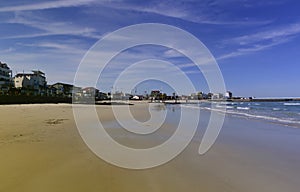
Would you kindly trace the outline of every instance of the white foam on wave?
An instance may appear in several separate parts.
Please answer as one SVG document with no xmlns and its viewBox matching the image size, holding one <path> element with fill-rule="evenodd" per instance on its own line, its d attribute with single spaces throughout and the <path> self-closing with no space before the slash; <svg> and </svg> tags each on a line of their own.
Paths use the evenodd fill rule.
<svg viewBox="0 0 300 192">
<path fill-rule="evenodd" d="M 285 106 L 300 106 L 300 103 L 284 103 Z"/>
<path fill-rule="evenodd" d="M 268 116 L 262 115 L 256 115 L 243 112 L 230 110 L 223 110 L 215 108 L 206 107 L 194 106 L 189 106 L 185 105 L 185 107 L 193 108 L 198 109 L 203 109 L 218 112 L 225 113 L 229 114 L 242 116 L 250 118 L 258 119 L 269 120 L 267 121 L 278 122 L 287 124 L 291 125 L 292 124 L 296 125 L 294 124 L 300 125 L 300 121 L 299 121 L 292 119 L 286 119 L 275 117 Z M 298 113 L 299 114 L 300 116 L 300 113 Z M 247 108 L 246 106 L 245 108 Z"/>
<path fill-rule="evenodd" d="M 286 119 L 275 117 L 268 116 L 262 115 L 255 115 L 247 113 L 232 111 L 227 111 L 227 113 L 232 114 L 239 115 L 251 118 L 260 119 L 269 120 L 269 121 L 285 123 L 290 124 L 299 124 L 300 126 L 300 121 L 295 120 L 291 119 Z"/>
<path fill-rule="evenodd" d="M 279 108 L 274 108 L 271 110 L 276 111 L 282 110 Z"/>
<path fill-rule="evenodd" d="M 229 109 L 233 109 L 235 107 L 231 106 L 224 106 L 216 105 L 216 108 L 221 108 L 225 109 L 223 108 Z"/>
<path fill-rule="evenodd" d="M 237 109 L 242 110 L 250 110 L 250 108 L 248 107 L 237 107 Z"/>
</svg>

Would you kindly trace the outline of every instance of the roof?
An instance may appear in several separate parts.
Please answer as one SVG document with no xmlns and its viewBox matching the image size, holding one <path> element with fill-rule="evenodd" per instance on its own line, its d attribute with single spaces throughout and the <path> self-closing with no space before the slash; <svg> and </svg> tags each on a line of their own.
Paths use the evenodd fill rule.
<svg viewBox="0 0 300 192">
<path fill-rule="evenodd" d="M 14 76 L 16 77 L 29 76 L 31 76 L 35 74 L 25 73 L 19 73 Z"/>
<path fill-rule="evenodd" d="M 43 74 L 29 73 L 19 73 L 14 76 L 16 77 L 29 76 L 33 76 L 40 75 L 40 76 L 45 78 L 46 77 L 41 75 Z"/>
<path fill-rule="evenodd" d="M 0 62 L 0 66 L 1 68 L 10 69 L 6 63 L 4 63 Z"/>
<path fill-rule="evenodd" d="M 83 88 L 83 90 L 99 90 L 97 88 L 93 87 L 87 87 Z"/>
<path fill-rule="evenodd" d="M 51 86 L 60 85 L 68 87 L 73 87 L 73 85 L 65 83 L 58 82 L 54 84 Z"/>
<path fill-rule="evenodd" d="M 34 74 L 45 75 L 45 73 L 39 70 L 32 70 L 32 71 Z"/>
</svg>

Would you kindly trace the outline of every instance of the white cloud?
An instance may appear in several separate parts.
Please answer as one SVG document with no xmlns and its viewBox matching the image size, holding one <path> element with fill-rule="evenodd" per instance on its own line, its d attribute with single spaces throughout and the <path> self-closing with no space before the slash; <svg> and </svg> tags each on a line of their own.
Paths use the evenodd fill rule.
<svg viewBox="0 0 300 192">
<path fill-rule="evenodd" d="M 300 33 L 300 25 L 299 23 L 291 25 L 282 27 L 278 29 L 274 29 L 260 32 L 254 34 L 246 35 L 238 37 L 228 40 L 228 42 L 233 42 L 238 43 L 242 45 L 244 45 L 257 42 L 268 40 L 272 40 L 276 41 L 277 39 L 288 38 L 294 35 L 296 35 Z"/>
<path fill-rule="evenodd" d="M 0 54 L 9 53 L 13 52 L 14 50 L 15 52 L 15 49 L 11 47 L 7 48 L 2 50 L 0 50 Z"/>
<path fill-rule="evenodd" d="M 180 68 L 186 68 L 191 67 L 195 67 L 197 66 L 193 63 L 184 63 L 182 64 L 181 64 L 176 65 Z"/>
<path fill-rule="evenodd" d="M 164 57 L 170 58 L 183 57 L 183 55 L 176 51 L 172 49 L 168 49 L 170 50 L 165 51 L 163 55 L 164 55 Z"/>
<path fill-rule="evenodd" d="M 216 59 L 219 60 L 226 59 L 230 58 L 233 58 L 239 56 L 246 55 L 257 52 L 270 48 L 274 46 L 276 46 L 280 44 L 285 43 L 291 40 L 292 39 L 281 39 L 281 40 L 273 42 L 266 44 L 257 44 L 247 48 L 240 48 L 233 52 L 222 55 Z"/>
<path fill-rule="evenodd" d="M 78 44 L 72 43 L 67 44 L 67 42 L 60 43 L 52 42 L 40 42 L 38 43 L 26 44 L 18 43 L 18 45 L 27 47 L 42 48 L 47 49 L 47 51 L 44 52 L 47 52 L 49 55 L 50 53 L 57 54 L 66 54 L 79 55 L 83 55 L 87 50 L 88 49 L 78 48 Z M 52 51 L 49 50 L 50 48 Z"/>
<path fill-rule="evenodd" d="M 52 21 L 31 13 L 16 13 L 14 18 L 7 21 L 7 23 L 14 24 L 20 24 L 34 28 L 42 32 L 37 32 L 29 34 L 16 35 L 12 36 L 1 37 L 2 39 L 21 38 L 30 38 L 43 36 L 58 35 L 73 35 L 86 37 L 99 39 L 101 36 L 97 34 L 97 30 L 93 28 L 89 27 L 79 26 L 69 22 L 66 22 Z"/>
<path fill-rule="evenodd" d="M 222 19 L 224 18 L 228 18 L 224 12 L 222 14 L 225 16 L 217 18 L 214 11 L 212 11 L 215 7 L 211 7 L 210 3 L 204 2 L 200 4 L 196 1 L 170 1 L 164 0 L 166 1 L 148 1 L 142 4 L 136 4 L 124 1 L 111 1 L 105 2 L 101 1 L 97 2 L 97 5 L 114 9 L 121 10 L 132 11 L 158 15 L 171 18 L 178 19 L 190 22 L 203 24 L 224 25 L 239 25 L 237 26 L 246 25 L 260 25 L 267 24 L 273 21 L 267 20 L 250 20 Z M 222 1 L 216 3 L 220 5 Z M 195 9 L 195 4 L 199 6 Z"/>
<path fill-rule="evenodd" d="M 226 59 L 258 52 L 290 41 L 296 36 L 300 34 L 300 24 L 292 24 L 294 25 L 285 26 L 283 27 L 270 30 L 263 31 L 256 33 L 233 38 L 225 41 L 224 42 L 229 45 L 232 44 L 238 45 L 241 48 L 239 48 L 235 51 L 220 56 L 216 59 L 219 60 Z"/>
<path fill-rule="evenodd" d="M 73 7 L 85 5 L 89 5 L 98 1 L 94 0 L 61 0 L 59 1 L 51 1 L 39 3 L 24 5 L 13 6 L 3 7 L 0 8 L 0 12 L 8 12 L 23 11 L 27 11 L 40 10 L 58 8 L 69 7 Z"/>
</svg>

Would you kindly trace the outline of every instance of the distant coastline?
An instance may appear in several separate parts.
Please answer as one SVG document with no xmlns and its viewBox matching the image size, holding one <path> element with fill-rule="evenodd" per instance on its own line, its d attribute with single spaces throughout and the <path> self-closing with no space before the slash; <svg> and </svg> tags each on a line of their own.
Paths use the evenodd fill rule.
<svg viewBox="0 0 300 192">
<path fill-rule="evenodd" d="M 169 104 L 181 104 L 192 103 L 209 102 L 285 102 L 300 101 L 300 98 L 256 98 L 252 99 L 246 98 L 239 98 L 237 99 L 211 99 L 193 100 L 180 100 L 174 101 L 176 100 L 170 100 L 164 101 L 164 103 Z"/>
<path fill-rule="evenodd" d="M 0 95 L 0 105 L 15 104 L 40 104 L 47 103 L 51 104 L 60 103 L 67 103 L 71 104 L 72 102 L 72 97 L 62 97 L 40 96 L 33 96 L 17 95 L 11 96 L 13 95 Z M 158 100 L 152 101 L 153 102 L 171 104 L 191 103 L 206 102 L 283 102 L 296 101 L 300 101 L 300 98 L 252 98 L 254 99 L 246 98 L 240 98 L 236 99 L 232 98 L 234 99 L 206 99 L 196 100 L 198 99 L 190 100 L 164 100 L 162 101 Z M 131 100 L 104 100 L 100 101 L 96 101 L 95 104 L 98 105 L 107 105 L 122 104 L 126 103 L 128 104 L 132 104 L 136 102 L 152 102 L 150 101 L 152 100 L 137 100 L 139 101 Z M 83 104 L 92 104 L 90 103 L 80 103 Z M 130 103 L 127 102 L 129 101 Z"/>
<path fill-rule="evenodd" d="M 256 98 L 252 99 L 228 99 L 225 101 L 236 102 L 279 102 L 294 101 L 300 101 L 300 98 Z"/>
</svg>

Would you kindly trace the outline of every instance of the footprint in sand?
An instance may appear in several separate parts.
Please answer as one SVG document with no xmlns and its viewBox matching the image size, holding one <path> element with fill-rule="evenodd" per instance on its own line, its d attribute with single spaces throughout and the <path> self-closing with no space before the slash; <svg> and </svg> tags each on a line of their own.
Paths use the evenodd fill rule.
<svg viewBox="0 0 300 192">
<path fill-rule="evenodd" d="M 62 122 L 69 119 L 49 119 L 45 121 L 47 123 L 45 124 L 51 125 L 55 125 L 60 124 L 64 123 Z"/>
</svg>

